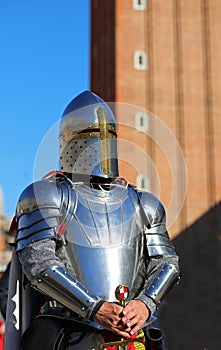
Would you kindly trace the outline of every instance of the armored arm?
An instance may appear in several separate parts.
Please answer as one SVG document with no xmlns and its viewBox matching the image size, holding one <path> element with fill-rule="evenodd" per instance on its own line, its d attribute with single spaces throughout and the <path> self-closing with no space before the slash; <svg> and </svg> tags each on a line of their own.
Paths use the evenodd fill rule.
<svg viewBox="0 0 221 350">
<path fill-rule="evenodd" d="M 140 194 L 142 210 L 145 217 L 144 223 L 145 225 L 146 247 L 149 260 L 147 266 L 146 278 L 144 288 L 137 299 L 142 300 L 151 311 L 152 314 L 167 295 L 178 282 L 180 277 L 178 258 L 173 245 L 169 237 L 166 227 L 166 216 L 164 208 L 161 202 L 154 196 L 148 193 Z"/>
<path fill-rule="evenodd" d="M 61 225 L 65 225 L 69 219 L 68 216 L 68 207 L 71 210 L 70 206 L 74 206 L 75 202 L 74 193 L 69 191 L 68 186 L 64 179 L 58 181 L 52 178 L 37 182 L 27 187 L 20 197 L 17 208 L 17 213 L 18 231 L 16 239 L 17 252 L 24 271 L 33 286 L 48 296 L 56 300 L 84 318 L 88 319 L 92 318 L 98 308 L 99 308 L 103 301 L 93 293 L 89 291 L 70 273 L 56 254 L 56 243 Z"/>
</svg>

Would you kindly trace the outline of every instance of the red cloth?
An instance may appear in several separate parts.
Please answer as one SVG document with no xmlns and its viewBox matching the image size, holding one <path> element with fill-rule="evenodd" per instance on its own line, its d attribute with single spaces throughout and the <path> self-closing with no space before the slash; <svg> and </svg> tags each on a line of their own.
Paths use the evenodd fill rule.
<svg viewBox="0 0 221 350">
<path fill-rule="evenodd" d="M 4 334 L 0 334 L 0 350 L 4 350 Z M 4 321 L 0 320 L 0 329 L 3 325 L 3 322 Z"/>
<path fill-rule="evenodd" d="M 0 350 L 4 350 L 4 335 L 0 335 Z"/>
</svg>

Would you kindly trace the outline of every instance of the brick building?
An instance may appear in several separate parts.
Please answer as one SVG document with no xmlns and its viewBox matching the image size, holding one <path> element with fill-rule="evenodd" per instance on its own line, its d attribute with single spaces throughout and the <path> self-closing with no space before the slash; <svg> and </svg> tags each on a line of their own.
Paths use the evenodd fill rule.
<svg viewBox="0 0 221 350">
<path fill-rule="evenodd" d="M 131 182 L 150 191 L 160 197 L 166 208 L 170 233 L 181 259 L 182 283 L 169 297 L 165 307 L 161 310 L 161 323 L 166 335 L 169 350 L 200 349 L 220 349 L 221 339 L 218 328 L 221 320 L 221 304 L 217 302 L 220 297 L 221 282 L 217 279 L 221 272 L 221 234 L 220 204 L 221 194 L 221 163 L 219 157 L 219 150 L 221 146 L 221 99 L 219 95 L 221 88 L 221 2 L 217 0 L 196 0 L 192 1 L 176 0 L 91 0 L 91 89 L 107 101 L 118 103 L 115 107 L 118 123 L 120 168 L 121 176 L 125 176 Z"/>
</svg>

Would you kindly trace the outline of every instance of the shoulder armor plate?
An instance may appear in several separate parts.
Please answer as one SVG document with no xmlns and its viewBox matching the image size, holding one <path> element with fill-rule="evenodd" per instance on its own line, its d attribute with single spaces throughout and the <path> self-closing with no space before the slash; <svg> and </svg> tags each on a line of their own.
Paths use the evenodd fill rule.
<svg viewBox="0 0 221 350">
<path fill-rule="evenodd" d="M 65 209 L 68 205 L 68 184 L 63 177 L 62 181 L 53 177 L 52 178 L 41 180 L 30 185 L 24 190 L 19 199 L 16 212 L 18 225 L 17 238 L 16 236 L 17 251 L 21 250 L 31 243 L 46 238 L 55 238 L 57 233 L 58 228 L 62 222 L 65 215 Z"/>
</svg>

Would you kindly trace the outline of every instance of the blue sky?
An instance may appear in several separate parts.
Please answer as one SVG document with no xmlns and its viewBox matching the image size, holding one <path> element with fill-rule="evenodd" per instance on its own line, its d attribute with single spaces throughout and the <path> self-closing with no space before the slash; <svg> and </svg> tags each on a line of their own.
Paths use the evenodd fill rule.
<svg viewBox="0 0 221 350">
<path fill-rule="evenodd" d="M 90 0 L 66 0 L 62 1 L 54 0 L 0 0 L 0 118 L 1 123 L 0 152 L 0 185 L 3 191 L 4 199 L 4 214 L 14 214 L 19 195 L 26 186 L 33 181 L 33 172 L 34 164 L 40 145 L 50 129 L 59 119 L 67 103 L 76 95 L 90 86 Z"/>
</svg>

